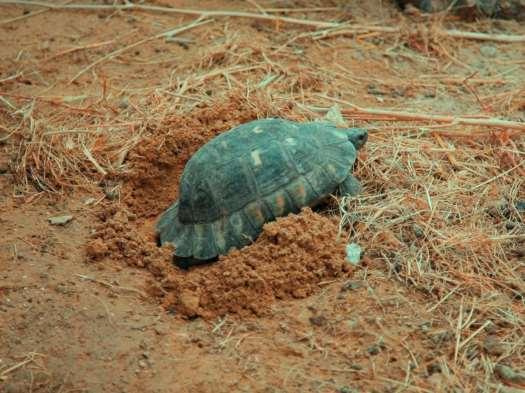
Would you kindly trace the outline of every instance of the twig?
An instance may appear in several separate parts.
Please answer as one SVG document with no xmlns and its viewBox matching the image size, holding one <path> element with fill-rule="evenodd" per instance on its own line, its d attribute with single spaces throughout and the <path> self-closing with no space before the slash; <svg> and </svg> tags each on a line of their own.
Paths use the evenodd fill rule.
<svg viewBox="0 0 525 393">
<path fill-rule="evenodd" d="M 108 282 L 84 275 L 80 274 L 76 274 L 76 276 L 84 280 L 86 280 L 94 282 L 104 286 L 114 291 L 118 290 L 123 291 L 133 292 L 138 294 L 146 298 L 147 296 L 146 294 L 138 289 L 130 287 L 118 286 L 116 286 Z"/>
<path fill-rule="evenodd" d="M 458 356 L 459 350 L 459 346 L 461 339 L 461 331 L 463 323 L 463 299 L 462 299 L 460 304 L 458 318 L 456 328 L 456 340 L 454 350 L 454 363 L 457 363 Z"/>
<path fill-rule="evenodd" d="M 520 122 L 510 121 L 493 118 L 476 118 L 458 117 L 447 115 L 441 115 L 423 114 L 410 112 L 386 110 L 374 108 L 362 108 L 350 102 L 333 97 L 320 94 L 316 95 L 327 100 L 349 106 L 353 109 L 344 109 L 340 112 L 350 117 L 356 114 L 362 114 L 374 116 L 385 116 L 381 120 L 398 121 L 432 121 L 442 123 L 450 123 L 450 125 L 462 124 L 467 125 L 472 125 L 513 129 L 521 131 L 525 131 L 525 122 Z"/>
<path fill-rule="evenodd" d="M 189 24 L 175 29 L 171 29 L 150 37 L 143 39 L 125 47 L 114 51 L 100 58 L 83 69 L 74 76 L 69 82 L 70 83 L 74 82 L 75 80 L 95 66 L 120 54 L 126 51 L 135 47 L 143 44 L 150 41 L 164 37 L 171 36 L 175 35 L 180 33 L 208 23 L 212 21 L 211 19 L 203 20 L 203 17 L 200 17 L 195 20 Z"/>
<path fill-rule="evenodd" d="M 33 12 L 21 15 L 17 17 L 12 18 L 0 21 L 0 25 L 3 25 L 11 23 L 17 21 L 25 19 L 30 17 L 35 16 L 48 11 L 51 9 L 49 8 L 45 9 L 39 10 Z M 67 0 L 61 5 L 66 5 L 72 2 L 72 0 Z"/>
<path fill-rule="evenodd" d="M 395 27 L 381 26 L 349 26 L 345 24 L 334 22 L 293 18 L 266 14 L 269 10 L 261 14 L 239 11 L 203 10 L 184 8 L 176 8 L 128 3 L 121 5 L 100 5 L 84 4 L 58 5 L 46 2 L 17 0 L 0 0 L 0 5 L 5 4 L 16 4 L 28 6 L 34 6 L 45 7 L 49 9 L 103 10 L 109 10 L 113 11 L 120 10 L 136 10 L 167 13 L 174 13 L 199 16 L 202 18 L 223 17 L 234 17 L 267 20 L 277 22 L 321 28 L 342 28 L 346 26 L 350 28 L 330 32 L 323 36 L 317 39 L 327 38 L 339 35 L 369 32 L 400 33 L 401 29 Z M 513 43 L 520 42 L 525 42 L 525 35 L 487 34 L 489 33 L 465 32 L 457 30 L 436 30 L 437 35 L 444 35 L 455 38 L 462 38 L 475 40 L 490 41 Z M 281 12 L 277 8 L 274 12 Z"/>
<path fill-rule="evenodd" d="M 1 79 L 0 78 L 0 83 L 6 82 L 17 78 L 22 75 L 22 72 L 19 72 L 15 74 L 5 78 Z"/>
<path fill-rule="evenodd" d="M 198 16 L 202 18 L 223 17 L 235 17 L 266 20 L 284 22 L 284 23 L 326 28 L 327 27 L 338 27 L 341 23 L 319 21 L 293 18 L 272 15 L 258 14 L 248 12 L 236 11 L 201 10 L 185 8 L 175 8 L 128 3 L 124 5 L 98 5 L 84 4 L 58 5 L 50 3 L 37 1 L 11 0 L 0 0 L 0 5 L 5 4 L 16 4 L 28 6 L 36 6 L 54 9 L 98 10 L 108 10 L 112 11 L 119 10 L 134 10 L 149 11 L 165 13 L 174 13 Z"/>
<path fill-rule="evenodd" d="M 82 150 L 86 158 L 93 164 L 96 169 L 101 175 L 105 176 L 107 175 L 107 171 L 98 163 L 89 150 L 85 145 L 82 145 Z"/>
<path fill-rule="evenodd" d="M 0 375 L 0 381 L 4 380 L 8 374 L 12 372 L 25 365 L 34 361 L 36 356 L 43 356 L 40 354 L 35 352 L 31 352 L 26 355 L 26 359 L 2 371 Z"/>
<path fill-rule="evenodd" d="M 515 35 L 499 34 L 495 34 L 472 32 L 467 32 L 456 30 L 446 30 L 442 31 L 437 31 L 440 33 L 444 32 L 447 36 L 455 38 L 462 38 L 474 40 L 486 41 L 505 42 L 509 43 L 518 42 L 525 42 L 525 35 Z"/>
<path fill-rule="evenodd" d="M 488 320 L 479 328 L 467 338 L 461 342 L 459 344 L 459 349 L 460 349 L 466 345 L 469 342 L 482 331 L 493 322 L 489 320 Z"/>
<path fill-rule="evenodd" d="M 506 43 L 512 43 L 525 42 L 525 35 L 492 34 L 487 33 L 469 32 L 456 30 L 438 29 L 432 32 L 439 36 L 447 36 L 453 38 L 459 38 L 482 41 L 490 41 Z M 343 35 L 353 35 L 361 33 L 370 32 L 395 33 L 402 33 L 401 29 L 397 27 L 351 25 L 347 28 L 342 28 L 335 30 L 332 29 L 318 32 L 315 32 L 312 36 L 313 40 L 318 40 L 330 38 Z"/>
<path fill-rule="evenodd" d="M 61 51 L 45 59 L 45 61 L 49 61 L 58 57 L 61 56 L 74 52 L 87 49 L 91 49 L 111 44 L 115 42 L 114 40 L 110 40 L 108 41 L 107 41 L 76 47 Z"/>
<path fill-rule="evenodd" d="M 525 161 L 522 161 L 511 168 L 487 180 L 481 183 L 474 186 L 469 191 L 473 191 L 500 178 L 505 176 L 511 172 L 525 164 Z"/>
<path fill-rule="evenodd" d="M 20 16 L 0 21 L 0 25 L 4 25 L 21 20 L 27 18 L 49 11 L 51 9 L 47 8 L 49 9 L 43 9 L 39 10 L 26 14 L 20 15 Z"/>
</svg>

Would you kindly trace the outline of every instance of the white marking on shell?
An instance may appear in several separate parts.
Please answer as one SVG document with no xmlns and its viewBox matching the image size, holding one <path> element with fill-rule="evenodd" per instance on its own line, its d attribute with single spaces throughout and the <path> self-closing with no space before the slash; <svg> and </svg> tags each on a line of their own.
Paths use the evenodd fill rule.
<svg viewBox="0 0 525 393">
<path fill-rule="evenodd" d="M 257 133 L 261 133 L 265 130 L 259 126 L 255 126 L 257 127 L 254 127 L 253 132 L 259 134 Z"/>
<path fill-rule="evenodd" d="M 285 140 L 288 144 L 292 145 L 296 145 L 296 141 L 297 142 L 295 138 L 286 138 Z"/>
<path fill-rule="evenodd" d="M 348 134 L 345 132 L 337 130 L 335 133 L 335 137 L 341 140 L 347 140 L 348 138 Z"/>
<path fill-rule="evenodd" d="M 261 159 L 259 150 L 255 150 L 251 152 L 251 156 L 255 165 L 256 166 L 260 166 L 262 165 L 262 161 Z"/>
</svg>

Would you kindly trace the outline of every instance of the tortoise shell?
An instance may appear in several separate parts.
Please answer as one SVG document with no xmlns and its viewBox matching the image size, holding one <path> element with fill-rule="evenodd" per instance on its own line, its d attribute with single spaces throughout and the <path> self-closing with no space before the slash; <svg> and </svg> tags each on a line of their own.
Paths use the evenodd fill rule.
<svg viewBox="0 0 525 393">
<path fill-rule="evenodd" d="M 301 123 L 272 118 L 252 121 L 239 126 L 214 138 L 198 150 L 187 163 L 181 179 L 179 199 L 162 214 L 157 224 L 158 237 L 161 244 L 172 243 L 175 247 L 175 256 L 185 258 L 199 260 L 208 260 L 250 243 L 260 234 L 265 223 L 294 212 L 299 212 L 302 207 L 314 205 L 336 190 L 351 174 L 351 170 L 356 159 L 356 150 L 366 142 L 367 132 L 361 129 L 341 129 L 329 123 L 315 122 Z"/>
</svg>

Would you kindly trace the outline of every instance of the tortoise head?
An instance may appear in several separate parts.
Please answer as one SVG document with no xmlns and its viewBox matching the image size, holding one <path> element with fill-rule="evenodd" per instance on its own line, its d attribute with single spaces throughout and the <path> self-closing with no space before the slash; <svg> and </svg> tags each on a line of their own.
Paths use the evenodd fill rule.
<svg viewBox="0 0 525 393">
<path fill-rule="evenodd" d="M 356 149 L 357 150 L 361 148 L 367 141 L 368 137 L 368 133 L 366 129 L 358 128 L 351 128 L 347 129 L 347 130 L 349 142 L 350 140 Z"/>
</svg>

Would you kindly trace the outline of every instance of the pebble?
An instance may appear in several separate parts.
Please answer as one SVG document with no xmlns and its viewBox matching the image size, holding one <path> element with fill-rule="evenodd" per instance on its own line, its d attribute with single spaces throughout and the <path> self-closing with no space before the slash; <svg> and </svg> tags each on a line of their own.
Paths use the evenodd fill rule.
<svg viewBox="0 0 525 393">
<path fill-rule="evenodd" d="M 351 243 L 346 246 L 346 258 L 348 262 L 355 266 L 358 265 L 361 258 L 361 247 L 356 243 Z"/>
<path fill-rule="evenodd" d="M 49 217 L 48 220 L 49 221 L 51 225 L 64 225 L 68 223 L 72 220 L 73 220 L 73 216 L 71 215 L 61 215 L 63 216 L 59 216 Z"/>
<path fill-rule="evenodd" d="M 353 388 L 346 386 L 344 386 L 338 389 L 337 390 L 338 393 L 359 393 L 359 390 L 357 390 Z"/>
</svg>

